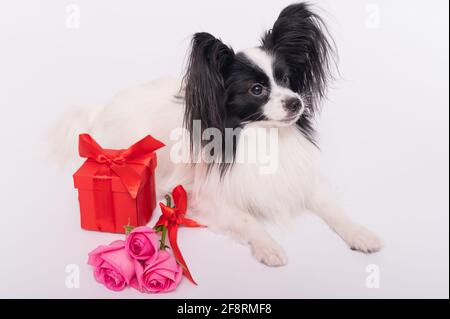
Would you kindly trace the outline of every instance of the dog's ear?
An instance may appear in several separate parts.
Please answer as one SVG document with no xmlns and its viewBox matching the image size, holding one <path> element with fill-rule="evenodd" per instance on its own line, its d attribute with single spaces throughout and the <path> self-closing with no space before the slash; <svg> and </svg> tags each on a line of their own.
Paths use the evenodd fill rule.
<svg viewBox="0 0 450 319">
<path fill-rule="evenodd" d="M 291 72 L 291 83 L 292 89 L 299 93 L 304 95 L 307 100 L 310 111 L 314 111 L 320 100 L 325 95 L 328 81 L 332 76 L 331 67 L 334 61 L 335 53 L 334 43 L 328 33 L 325 25 L 322 19 L 317 15 L 311 11 L 309 5 L 303 3 L 290 5 L 281 12 L 272 29 L 265 34 L 262 40 L 262 47 L 266 50 L 285 60 Z"/>
<path fill-rule="evenodd" d="M 197 33 L 193 36 L 192 43 L 192 47 L 188 63 L 187 72 L 184 78 L 185 91 L 184 93 L 186 106 L 184 120 L 184 125 L 190 131 L 191 147 L 193 146 L 193 139 L 198 140 L 193 131 L 193 120 L 200 120 L 202 131 L 207 128 L 217 128 L 224 131 L 225 110 L 224 99 L 225 90 L 224 81 L 224 73 L 234 57 L 234 53 L 232 49 L 210 34 L 206 33 Z"/>
</svg>

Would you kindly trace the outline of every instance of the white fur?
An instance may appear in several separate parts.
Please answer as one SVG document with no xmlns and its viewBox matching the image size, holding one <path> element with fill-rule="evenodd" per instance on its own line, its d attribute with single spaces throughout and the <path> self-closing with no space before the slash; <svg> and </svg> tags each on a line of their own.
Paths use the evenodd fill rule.
<svg viewBox="0 0 450 319">
<path fill-rule="evenodd" d="M 71 127 L 65 128 L 70 138 L 58 144 L 60 155 L 76 158 L 77 133 L 88 132 L 103 146 L 109 148 L 122 148 L 127 147 L 147 134 L 151 134 L 168 145 L 158 152 L 157 182 L 159 195 L 169 191 L 177 184 L 184 184 L 190 195 L 191 210 L 203 222 L 207 223 L 211 229 L 228 233 L 242 242 L 250 244 L 254 256 L 260 261 L 270 266 L 284 265 L 287 260 L 283 249 L 262 227 L 261 218 L 273 221 L 288 220 L 294 214 L 306 209 L 316 212 L 352 248 L 366 252 L 378 251 L 382 246 L 377 237 L 364 228 L 350 221 L 333 201 L 322 181 L 317 166 L 318 150 L 293 126 L 279 127 L 278 152 L 278 169 L 272 174 L 260 174 L 257 163 L 236 163 L 223 180 L 220 179 L 218 170 L 214 169 L 206 175 L 206 164 L 174 164 L 169 157 L 170 149 L 174 142 L 168 139 L 172 130 L 181 127 L 184 110 L 184 104 L 174 98 L 180 86 L 179 81 L 172 79 L 163 79 L 121 92 L 107 104 L 75 117 Z M 254 50 L 246 53 L 269 73 L 267 58 Z M 281 108 L 279 96 L 266 111 L 274 116 Z M 244 129 L 267 126 L 267 122 L 255 122 L 247 125 Z M 237 150 L 238 154 L 245 151 L 240 143 Z M 67 144 L 74 149 L 71 153 L 66 152 Z M 281 97 L 287 89 L 279 88 Z"/>
</svg>

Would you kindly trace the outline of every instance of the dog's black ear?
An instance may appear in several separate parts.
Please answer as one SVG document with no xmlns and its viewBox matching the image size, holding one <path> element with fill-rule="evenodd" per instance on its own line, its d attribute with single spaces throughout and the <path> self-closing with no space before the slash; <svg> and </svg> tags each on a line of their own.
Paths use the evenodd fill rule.
<svg viewBox="0 0 450 319">
<path fill-rule="evenodd" d="M 262 40 L 262 47 L 275 55 L 284 59 L 290 69 L 292 89 L 306 97 L 310 112 L 317 108 L 318 103 L 325 95 L 328 81 L 332 76 L 331 68 L 333 64 L 335 55 L 334 43 L 328 33 L 325 25 L 322 19 L 310 10 L 310 5 L 303 3 L 289 5 L 281 12 L 272 29 L 265 34 Z"/>
<path fill-rule="evenodd" d="M 193 120 L 199 120 L 202 127 L 202 131 L 207 128 L 219 128 L 223 133 L 224 127 L 225 113 L 224 96 L 225 92 L 224 79 L 224 73 L 234 57 L 234 53 L 232 49 L 210 34 L 206 33 L 197 33 L 193 36 L 192 43 L 192 47 L 188 63 L 187 72 L 184 78 L 185 92 L 185 102 L 186 106 L 184 120 L 184 125 L 190 131 L 191 145 L 192 148 L 194 139 L 198 142 L 198 136 L 194 136 L 193 125 Z"/>
</svg>

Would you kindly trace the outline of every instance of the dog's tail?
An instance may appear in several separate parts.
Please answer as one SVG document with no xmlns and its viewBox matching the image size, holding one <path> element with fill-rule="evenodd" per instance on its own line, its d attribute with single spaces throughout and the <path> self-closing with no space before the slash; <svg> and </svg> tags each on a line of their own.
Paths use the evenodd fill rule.
<svg viewBox="0 0 450 319">
<path fill-rule="evenodd" d="M 78 157 L 78 136 L 82 133 L 90 133 L 93 127 L 97 117 L 102 108 L 101 106 L 92 106 L 88 107 L 74 107 L 64 112 L 49 131 L 49 146 L 50 156 L 58 162 L 62 168 L 71 162 L 74 162 Z"/>
</svg>

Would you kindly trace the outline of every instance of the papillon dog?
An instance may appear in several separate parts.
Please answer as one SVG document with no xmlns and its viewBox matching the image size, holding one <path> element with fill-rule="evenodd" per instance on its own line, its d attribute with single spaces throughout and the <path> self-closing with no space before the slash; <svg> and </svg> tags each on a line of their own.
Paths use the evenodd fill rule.
<svg viewBox="0 0 450 319">
<path fill-rule="evenodd" d="M 179 183 L 186 187 L 189 194 L 190 212 L 211 229 L 229 234 L 237 240 L 250 245 L 253 256 L 259 261 L 269 266 L 280 266 L 288 262 L 284 250 L 263 227 L 264 221 L 288 221 L 301 211 L 308 210 L 320 217 L 353 249 L 368 253 L 378 251 L 382 245 L 378 237 L 363 227 L 351 221 L 335 202 L 320 174 L 317 164 L 319 151 L 315 136 L 314 119 L 319 110 L 335 65 L 335 46 L 322 19 L 305 2 L 288 6 L 281 13 L 271 29 L 263 35 L 260 45 L 237 52 L 209 33 L 196 33 L 193 37 L 186 75 L 180 80 L 167 78 L 122 91 L 107 104 L 71 112 L 59 124 L 65 131 L 57 134 L 60 157 L 75 157 L 76 140 L 79 133 L 88 132 L 104 146 L 110 148 L 125 148 L 149 133 L 167 145 L 158 155 L 157 181 L 159 195 L 163 194 Z M 271 169 L 262 172 L 259 160 L 250 160 L 248 154 L 258 154 L 261 147 L 269 145 L 269 158 L 276 162 Z M 188 154 L 184 161 L 175 160 L 178 153 Z M 220 137 L 211 143 L 210 136 Z M 266 143 L 269 138 L 275 143 Z"/>
</svg>

